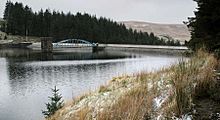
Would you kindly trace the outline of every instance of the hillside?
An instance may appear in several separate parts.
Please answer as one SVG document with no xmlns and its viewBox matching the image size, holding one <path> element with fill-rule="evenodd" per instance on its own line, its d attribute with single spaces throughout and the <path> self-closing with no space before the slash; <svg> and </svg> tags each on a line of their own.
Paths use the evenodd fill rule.
<svg viewBox="0 0 220 120">
<path fill-rule="evenodd" d="M 156 35 L 160 37 L 165 35 L 166 37 L 167 35 L 177 40 L 180 40 L 182 42 L 191 40 L 190 39 L 190 33 L 186 25 L 182 24 L 160 24 L 147 22 L 131 21 L 123 21 L 118 23 L 124 23 L 128 29 L 129 28 L 130 28 L 138 30 L 138 31 L 147 32 L 149 33 L 152 32 Z"/>
</svg>

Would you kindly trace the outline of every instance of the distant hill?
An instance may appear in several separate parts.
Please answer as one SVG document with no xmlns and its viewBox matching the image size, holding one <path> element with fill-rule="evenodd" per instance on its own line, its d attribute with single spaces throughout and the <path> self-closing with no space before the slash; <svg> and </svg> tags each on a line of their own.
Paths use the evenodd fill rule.
<svg viewBox="0 0 220 120">
<path fill-rule="evenodd" d="M 123 21 L 118 23 L 123 23 L 128 28 L 136 29 L 136 30 L 144 32 L 149 32 L 147 33 L 153 32 L 155 35 L 160 37 L 165 36 L 169 36 L 176 40 L 179 40 L 180 42 L 189 41 L 191 36 L 189 31 L 186 25 L 182 24 L 161 24 L 145 22 L 133 21 Z"/>
</svg>

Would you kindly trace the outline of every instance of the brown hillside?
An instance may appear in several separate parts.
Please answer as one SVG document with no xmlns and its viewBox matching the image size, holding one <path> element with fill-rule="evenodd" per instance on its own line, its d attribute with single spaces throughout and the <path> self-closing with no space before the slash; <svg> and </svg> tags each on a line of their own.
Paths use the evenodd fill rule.
<svg viewBox="0 0 220 120">
<path fill-rule="evenodd" d="M 130 28 L 138 30 L 138 31 L 147 32 L 149 33 L 152 32 L 156 35 L 160 37 L 163 36 L 169 36 L 177 40 L 180 40 L 182 42 L 191 40 L 190 39 L 190 33 L 186 25 L 182 24 L 159 24 L 146 22 L 130 21 L 123 21 L 118 23 L 124 23 L 128 29 L 129 28 Z"/>
</svg>

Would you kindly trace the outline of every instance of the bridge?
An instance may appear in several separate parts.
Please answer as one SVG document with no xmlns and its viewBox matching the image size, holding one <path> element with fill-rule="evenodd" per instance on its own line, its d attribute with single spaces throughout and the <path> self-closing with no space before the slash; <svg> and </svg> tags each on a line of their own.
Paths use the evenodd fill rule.
<svg viewBox="0 0 220 120">
<path fill-rule="evenodd" d="M 113 44 L 102 44 L 92 43 L 88 41 L 79 39 L 69 39 L 63 40 L 59 42 L 55 43 L 52 43 L 52 38 L 50 37 L 42 37 L 41 40 L 41 48 L 42 52 L 52 52 L 53 50 L 53 48 L 80 48 L 91 47 L 93 52 L 101 51 L 105 49 L 116 50 L 114 49 L 123 50 L 136 50 L 141 51 L 139 50 L 156 51 L 175 51 L 173 50 L 180 51 L 184 51 L 188 50 L 188 48 L 183 46 L 164 46 L 146 45 L 131 45 Z M 34 46 L 33 44 L 32 48 Z"/>
<path fill-rule="evenodd" d="M 65 39 L 67 40 L 63 40 L 59 42 L 55 43 L 53 43 L 53 48 L 68 48 L 83 47 L 97 47 L 98 45 L 99 44 L 88 42 L 90 41 L 79 39 Z"/>
</svg>

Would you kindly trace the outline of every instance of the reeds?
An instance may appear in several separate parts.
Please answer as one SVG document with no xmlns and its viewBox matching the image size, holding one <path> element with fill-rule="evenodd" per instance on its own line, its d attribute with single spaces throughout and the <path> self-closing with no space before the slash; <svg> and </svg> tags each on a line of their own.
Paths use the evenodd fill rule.
<svg viewBox="0 0 220 120">
<path fill-rule="evenodd" d="M 214 73 L 213 69 L 214 70 L 217 65 L 217 62 L 213 55 L 207 53 L 202 50 L 200 50 L 188 61 L 180 60 L 178 64 L 174 66 L 173 66 L 171 70 L 173 71 L 171 77 L 172 85 L 175 91 L 172 99 L 174 103 L 172 107 L 174 106 L 173 111 L 177 117 L 179 117 L 184 114 L 190 111 L 192 107 L 193 101 L 194 98 L 198 96 L 203 96 L 207 95 L 207 91 L 209 91 L 211 87 L 213 87 L 215 83 L 215 80 L 213 79 Z"/>
<path fill-rule="evenodd" d="M 163 119 L 170 119 L 175 116 L 180 118 L 181 116 L 186 114 L 191 111 L 194 100 L 195 97 L 199 97 L 204 96 L 214 87 L 216 82 L 213 78 L 214 74 L 214 70 L 217 65 L 217 62 L 214 56 L 200 49 L 194 56 L 189 59 L 183 59 L 179 60 L 178 64 L 174 65 L 169 68 L 163 69 L 160 71 L 152 73 L 141 73 L 135 76 L 128 76 L 116 78 L 113 79 L 108 86 L 101 86 L 99 90 L 94 94 L 103 94 L 107 91 L 111 95 L 121 95 L 118 97 L 114 97 L 118 99 L 116 99 L 107 107 L 102 107 L 100 110 L 96 111 L 91 107 L 82 107 L 78 112 L 72 113 L 72 116 L 70 120 L 74 118 L 74 120 L 86 120 L 90 119 L 103 120 L 136 120 Z M 63 108 L 66 114 L 72 112 L 68 109 Z M 160 99 L 160 105 L 155 105 L 155 101 Z M 62 114 L 62 110 L 55 114 L 57 115 Z M 86 99 L 86 97 L 82 97 L 80 100 Z M 121 94 L 114 94 L 118 92 L 121 92 Z M 63 118 L 62 115 L 58 118 Z M 77 101 L 73 106 L 78 103 Z M 93 113 L 97 113 L 94 116 Z M 65 117 L 68 115 L 63 115 Z"/>
<path fill-rule="evenodd" d="M 132 89 L 132 90 L 128 92 L 124 95 L 120 97 L 119 101 L 118 101 L 112 106 L 108 109 L 99 113 L 98 120 L 139 120 L 143 119 L 147 120 L 150 119 L 151 108 L 153 97 L 152 97 L 148 95 L 146 86 L 141 86 L 138 88 Z M 146 97 L 147 96 L 149 97 Z"/>
</svg>

